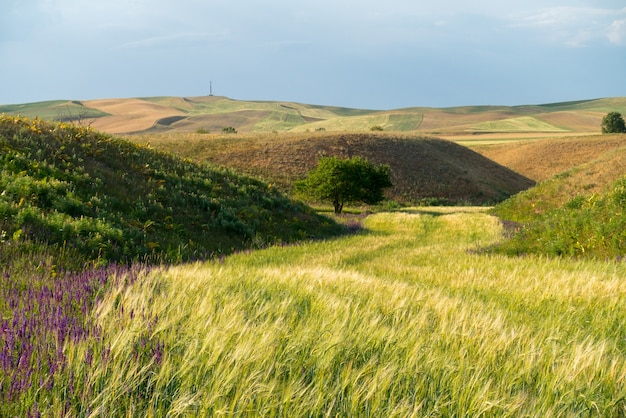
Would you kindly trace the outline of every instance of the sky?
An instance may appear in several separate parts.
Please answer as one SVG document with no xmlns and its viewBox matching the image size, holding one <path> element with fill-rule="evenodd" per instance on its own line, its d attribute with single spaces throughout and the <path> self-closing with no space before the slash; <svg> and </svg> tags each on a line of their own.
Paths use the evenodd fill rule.
<svg viewBox="0 0 626 418">
<path fill-rule="evenodd" d="M 160 96 L 203 96 L 211 93 L 241 100 L 284 101 L 380 110 L 424 106 L 432 107 L 540 104 L 626 95 L 626 2 L 622 0 L 426 0 L 320 0 L 301 2 L 290 0 L 4 0 L 0 12 L 0 105 L 60 99 L 80 100 Z"/>
</svg>

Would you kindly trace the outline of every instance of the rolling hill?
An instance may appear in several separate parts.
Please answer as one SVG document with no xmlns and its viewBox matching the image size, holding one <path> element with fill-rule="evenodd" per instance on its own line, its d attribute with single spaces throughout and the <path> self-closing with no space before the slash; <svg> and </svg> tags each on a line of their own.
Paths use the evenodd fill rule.
<svg viewBox="0 0 626 418">
<path fill-rule="evenodd" d="M 171 262 L 215 256 L 261 244 L 266 245 L 340 234 L 344 229 L 330 219 L 316 214 L 311 208 L 290 199 L 274 187 L 224 169 L 198 164 L 75 124 L 46 122 L 41 120 L 3 115 L 0 119 L 0 218 L 1 244 L 12 245 L 30 241 L 55 246 L 62 253 L 74 251 L 86 259 L 102 262 L 121 261 L 144 261 Z"/>
<path fill-rule="evenodd" d="M 515 157 L 508 164 L 533 175 L 532 170 L 522 169 L 527 163 L 522 160 L 537 161 L 537 166 L 548 166 L 542 158 L 554 160 L 554 174 L 545 171 L 534 177 L 541 177 L 541 181 L 534 187 L 519 194 L 499 205 L 498 213 L 515 212 L 514 218 L 508 215 L 502 217 L 518 222 L 524 222 L 559 208 L 572 199 L 583 197 L 591 200 L 604 193 L 617 181 L 623 178 L 626 172 L 626 134 L 615 134 L 604 137 L 565 141 L 548 140 L 510 146 L 510 155 Z M 484 154 L 490 155 L 490 151 Z"/>
<path fill-rule="evenodd" d="M 613 135 L 577 136 L 567 136 L 555 138 L 548 138 L 515 142 L 473 146 L 472 149 L 492 160 L 512 170 L 538 182 L 545 181 L 556 175 L 573 168 L 593 161 L 611 151 L 617 150 L 626 146 L 626 135 L 613 134 Z"/>
<path fill-rule="evenodd" d="M 626 112 L 626 97 L 620 97 L 536 105 L 510 106 L 469 106 L 446 108 L 428 108 L 422 107 L 388 110 L 355 109 L 288 102 L 244 101 L 215 96 L 198 97 L 159 97 L 78 101 L 56 101 L 0 106 L 0 112 L 77 122 L 113 134 L 126 133 L 128 138 L 139 144 L 149 143 L 155 147 L 199 161 L 221 165 L 274 183 L 284 191 L 289 191 L 292 183 L 314 167 L 318 154 L 343 155 L 362 155 L 375 162 L 390 164 L 394 173 L 394 187 L 388 197 L 403 202 L 413 202 L 432 197 L 444 201 L 482 204 L 497 202 L 565 170 L 586 162 L 609 150 L 620 146 L 621 139 L 595 136 L 599 133 L 601 118 L 610 111 Z M 431 135 L 469 145 L 476 153 L 441 140 L 427 139 Z M 236 135 L 222 135 L 222 129 L 231 126 L 240 133 Z M 480 144 L 494 142 L 493 138 L 502 144 L 487 147 Z M 383 134 L 371 131 L 372 127 L 383 128 Z"/>
<path fill-rule="evenodd" d="M 386 163 L 391 167 L 393 188 L 388 190 L 387 197 L 400 202 L 413 203 L 426 199 L 455 204 L 466 203 L 483 205 L 499 202 L 514 194 L 533 186 L 533 181 L 506 168 L 465 147 L 446 140 L 420 136 L 385 133 L 335 133 L 318 132 L 305 134 L 242 134 L 234 135 L 174 134 L 129 136 L 131 140 L 140 144 L 149 142 L 151 147 L 174 153 L 183 157 L 226 167 L 245 174 L 261 178 L 289 193 L 294 181 L 302 178 L 316 166 L 319 155 L 347 157 L 362 156 L 375 163 Z"/>
<path fill-rule="evenodd" d="M 621 97 L 537 105 L 509 106 L 469 106 L 445 108 L 431 108 L 421 107 L 386 110 L 355 109 L 288 102 L 256 101 L 244 101 L 215 96 L 196 97 L 161 97 L 67 101 L 60 100 L 26 104 L 0 106 L 0 113 L 60 120 L 78 120 L 99 130 L 113 134 L 140 132 L 194 132 L 199 131 L 220 132 L 223 128 L 232 127 L 239 132 L 269 132 L 276 131 L 309 132 L 318 130 L 333 131 L 366 131 L 378 126 L 386 131 L 417 132 L 441 135 L 500 133 L 599 133 L 601 118 L 610 111 L 618 111 L 626 114 L 626 97 Z"/>
<path fill-rule="evenodd" d="M 610 135 L 604 142 L 599 142 L 607 149 L 587 161 L 551 177 L 499 204 L 492 209 L 491 213 L 499 217 L 511 232 L 511 238 L 495 246 L 496 251 L 514 255 L 531 254 L 623 261 L 626 250 L 626 217 L 623 212 L 626 205 L 626 134 Z M 591 139 L 591 147 L 573 151 L 573 155 L 583 160 L 589 158 L 588 149 L 600 149 Z M 541 153 L 545 148 L 542 140 L 526 149 L 527 154 Z M 554 141 L 547 141 L 554 146 Z"/>
</svg>

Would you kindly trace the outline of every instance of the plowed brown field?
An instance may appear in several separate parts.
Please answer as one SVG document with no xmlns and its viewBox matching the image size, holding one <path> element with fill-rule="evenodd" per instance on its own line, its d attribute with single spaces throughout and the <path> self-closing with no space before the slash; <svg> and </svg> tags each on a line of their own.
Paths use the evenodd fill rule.
<svg viewBox="0 0 626 418">
<path fill-rule="evenodd" d="M 100 100 L 84 101 L 83 105 L 87 107 L 96 109 L 111 114 L 108 116 L 98 118 L 93 121 L 92 126 L 96 129 L 114 134 L 142 131 L 150 128 L 159 120 L 167 117 L 184 115 L 184 113 L 176 109 L 171 107 L 153 103 L 139 99 L 104 99 Z"/>
</svg>

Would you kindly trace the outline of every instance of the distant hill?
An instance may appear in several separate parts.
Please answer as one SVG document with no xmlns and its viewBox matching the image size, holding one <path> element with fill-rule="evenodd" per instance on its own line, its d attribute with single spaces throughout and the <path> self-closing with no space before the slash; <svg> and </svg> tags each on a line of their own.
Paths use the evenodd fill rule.
<svg viewBox="0 0 626 418">
<path fill-rule="evenodd" d="M 259 177 L 289 192 L 293 182 L 306 176 L 307 172 L 315 167 L 320 155 L 336 155 L 341 157 L 362 156 L 375 163 L 390 164 L 393 187 L 388 192 L 388 197 L 397 201 L 411 203 L 427 199 L 455 204 L 490 204 L 501 201 L 514 194 L 533 186 L 533 181 L 506 168 L 463 146 L 441 139 L 384 133 L 332 133 L 319 132 L 310 134 L 223 135 L 219 136 L 196 134 L 143 135 L 129 137 L 137 143 L 149 142 L 152 147 L 175 153 L 183 157 L 227 167 L 239 172 Z"/>
<path fill-rule="evenodd" d="M 225 169 L 209 167 L 74 124 L 45 122 L 41 120 L 3 115 L 0 119 L 0 217 L 1 243 L 41 242 L 60 248 L 61 252 L 74 251 L 88 259 L 106 262 L 131 260 L 169 262 L 199 258 L 228 253 L 243 248 L 340 234 L 344 230 L 330 219 L 316 214 L 312 209 L 291 200 L 275 188 Z"/>
<path fill-rule="evenodd" d="M 0 113 L 59 120 L 78 120 L 100 130 L 110 133 L 155 132 L 194 132 L 201 130 L 216 133 L 227 127 L 233 127 L 239 132 L 270 132 L 274 131 L 311 132 L 318 130 L 333 131 L 367 131 L 374 127 L 380 127 L 386 131 L 417 132 L 436 134 L 482 134 L 494 132 L 507 133 L 541 132 L 552 133 L 582 132 L 599 134 L 601 118 L 610 111 L 618 111 L 626 115 L 626 97 L 609 98 L 538 105 L 510 106 L 469 106 L 446 108 L 428 108 L 422 107 L 388 110 L 372 110 L 313 105 L 289 102 L 255 101 L 243 101 L 215 96 L 197 97 L 161 97 L 72 101 L 61 100 L 28 104 L 0 106 Z"/>
<path fill-rule="evenodd" d="M 528 141 L 522 141 L 511 143 L 503 143 L 471 147 L 476 151 L 494 161 L 538 182 L 547 180 L 553 176 L 568 170 L 597 159 L 606 153 L 626 146 L 626 135 L 604 135 L 582 136 L 536 139 Z"/>
</svg>

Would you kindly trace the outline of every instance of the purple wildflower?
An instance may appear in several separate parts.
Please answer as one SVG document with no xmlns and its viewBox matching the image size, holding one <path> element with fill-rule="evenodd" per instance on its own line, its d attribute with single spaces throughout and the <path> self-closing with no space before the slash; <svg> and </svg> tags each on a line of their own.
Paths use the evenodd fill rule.
<svg viewBox="0 0 626 418">
<path fill-rule="evenodd" d="M 130 267 L 115 265 L 105 268 L 87 270 L 79 273 L 59 272 L 44 258 L 33 257 L 32 264 L 26 267 L 1 266 L 3 270 L 0 276 L 0 416 L 5 411 L 21 411 L 21 415 L 38 417 L 41 405 L 19 405 L 20 400 L 32 389 L 39 392 L 39 388 L 51 390 L 55 381 L 55 375 L 64 372 L 66 359 L 62 349 L 67 341 L 78 341 L 90 338 L 102 339 L 102 331 L 89 318 L 90 311 L 97 302 L 97 291 L 105 285 L 109 277 L 123 275 L 130 282 L 135 282 L 143 266 Z M 89 367 L 93 364 L 94 352 L 90 349 L 85 354 L 84 363 Z M 73 396 L 74 375 L 70 375 L 68 396 Z M 102 355 L 103 359 L 108 359 L 109 354 L 106 350 Z"/>
</svg>

